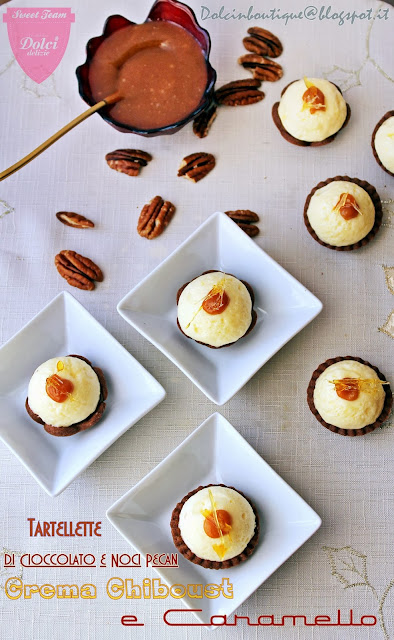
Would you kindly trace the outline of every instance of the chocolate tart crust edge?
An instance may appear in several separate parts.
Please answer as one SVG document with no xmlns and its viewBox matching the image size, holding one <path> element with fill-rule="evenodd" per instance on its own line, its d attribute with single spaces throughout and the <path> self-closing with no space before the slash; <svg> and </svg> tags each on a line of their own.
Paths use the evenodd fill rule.
<svg viewBox="0 0 394 640">
<path fill-rule="evenodd" d="M 390 171 L 384 166 L 379 157 L 376 151 L 375 146 L 375 137 L 378 130 L 383 123 L 389 118 L 394 116 L 394 109 L 385 113 L 376 125 L 373 131 L 371 139 L 371 145 L 373 154 L 375 159 L 378 164 L 385 172 L 394 177 L 394 173 Z"/>
<path fill-rule="evenodd" d="M 259 516 L 255 506 L 242 492 L 235 488 L 227 485 L 216 483 L 212 484 L 201 486 L 191 491 L 177 504 L 173 510 L 170 523 L 171 532 L 175 546 L 182 555 L 188 560 L 204 568 L 217 570 L 230 568 L 244 562 L 254 551 L 258 543 L 260 528 Z M 183 540 L 179 527 L 179 516 L 185 502 L 193 495 L 202 489 L 211 487 L 212 486 L 218 486 L 232 489 L 244 497 L 252 508 L 256 521 L 254 533 L 251 539 L 243 551 L 239 554 L 230 559 L 223 561 L 212 561 L 200 558 L 193 553 Z"/>
<path fill-rule="evenodd" d="M 307 390 L 307 401 L 309 408 L 316 419 L 326 428 L 335 433 L 345 436 L 351 437 L 364 435 L 373 431 L 382 425 L 383 423 L 390 415 L 393 403 L 393 398 L 390 385 L 384 385 L 385 399 L 382 411 L 374 423 L 359 429 L 342 429 L 324 421 L 314 405 L 314 391 L 317 380 L 324 371 L 331 365 L 341 361 L 349 360 L 353 360 L 365 365 L 373 369 L 381 380 L 385 380 L 385 377 L 378 368 L 369 362 L 358 357 L 350 356 L 339 356 L 327 360 L 319 365 L 312 374 Z"/>
<path fill-rule="evenodd" d="M 184 333 L 177 317 L 177 324 L 178 328 L 185 337 L 197 343 L 205 346 L 212 349 L 218 349 L 231 346 L 240 340 L 245 337 L 252 331 L 256 324 L 257 320 L 257 314 L 253 307 L 255 302 L 254 291 L 251 285 L 247 281 L 241 280 L 239 281 L 244 284 L 248 291 L 251 298 L 252 304 L 252 309 L 251 313 L 252 317 L 250 326 L 245 333 L 237 340 L 233 342 L 222 345 L 220 347 L 216 347 L 200 341 L 195 340 L 189 336 Z M 194 280 L 203 275 L 210 273 L 214 273 L 219 270 L 210 269 L 197 276 L 188 282 L 187 282 L 180 287 L 177 292 L 176 301 L 177 305 L 178 305 L 180 297 L 184 289 Z M 226 275 L 230 275 L 235 278 L 239 280 L 240 279 L 235 276 L 229 273 Z"/>
<path fill-rule="evenodd" d="M 313 238 L 317 242 L 321 245 L 332 250 L 341 251 L 350 251 L 358 249 L 365 246 L 375 237 L 381 226 L 383 218 L 383 213 L 381 200 L 374 186 L 367 182 L 356 178 L 352 178 L 348 176 L 337 176 L 318 183 L 309 194 L 305 202 L 303 216 L 305 225 L 309 233 Z M 317 190 L 334 181 L 345 181 L 352 182 L 365 190 L 371 198 L 375 209 L 375 219 L 373 227 L 366 236 L 356 243 L 342 246 L 336 246 L 326 243 L 319 238 L 311 225 L 307 214 L 311 198 Z"/>
<path fill-rule="evenodd" d="M 26 398 L 25 407 L 28 414 L 34 421 L 43 426 L 45 431 L 51 435 L 59 437 L 66 437 L 74 435 L 93 426 L 101 419 L 106 407 L 105 401 L 108 395 L 106 381 L 103 372 L 100 368 L 92 366 L 91 362 L 85 357 L 75 354 L 69 354 L 69 357 L 76 357 L 86 362 L 95 372 L 99 380 L 100 386 L 100 397 L 95 411 L 82 421 L 69 426 L 70 427 L 55 427 L 51 425 L 45 424 L 43 420 L 36 414 L 31 409 L 28 402 L 28 398 Z"/>
<path fill-rule="evenodd" d="M 351 116 L 351 110 L 350 105 L 346 102 L 347 112 L 346 117 L 344 122 L 338 131 L 321 141 L 310 142 L 301 140 L 291 135 L 284 127 L 278 113 L 279 102 L 275 102 L 272 108 L 272 116 L 274 123 L 285 140 L 297 146 L 308 147 L 316 147 L 323 146 L 332 142 L 335 138 L 347 125 Z M 298 80 L 295 80 L 289 84 L 281 91 L 281 98 L 290 85 Z M 336 87 L 342 95 L 342 91 L 338 85 L 331 83 Z"/>
</svg>

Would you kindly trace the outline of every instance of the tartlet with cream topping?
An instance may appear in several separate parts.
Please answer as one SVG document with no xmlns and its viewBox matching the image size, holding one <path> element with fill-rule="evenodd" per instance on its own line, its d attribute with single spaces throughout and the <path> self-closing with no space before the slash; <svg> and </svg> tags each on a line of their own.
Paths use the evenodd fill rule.
<svg viewBox="0 0 394 640">
<path fill-rule="evenodd" d="M 390 175 L 394 177 L 394 109 L 386 113 L 378 122 L 373 132 L 371 143 L 374 156 L 381 168 Z"/>
<path fill-rule="evenodd" d="M 178 312 L 177 317 L 178 327 L 185 336 L 211 348 L 218 348 L 229 346 L 248 334 L 255 326 L 257 315 L 253 308 L 254 300 L 254 293 L 250 284 L 224 272 L 211 270 L 204 273 L 185 284 L 178 290 L 177 297 Z"/>
<path fill-rule="evenodd" d="M 257 511 L 253 504 L 240 491 L 222 484 L 218 485 L 211 484 L 206 486 L 201 486 L 188 493 L 173 509 L 170 526 L 174 543 L 179 552 L 188 560 L 205 568 L 214 569 L 227 569 L 244 561 L 252 554 L 257 545 L 259 534 L 259 519 Z"/>
<path fill-rule="evenodd" d="M 275 124 L 284 138 L 289 142 L 298 146 L 321 146 L 332 142 L 336 136 L 348 123 L 351 113 L 350 107 L 346 102 L 339 87 L 325 79 L 319 78 L 304 78 L 291 83 L 282 90 L 280 102 L 274 104 L 272 110 L 272 116 Z"/>
<path fill-rule="evenodd" d="M 364 435 L 376 429 L 387 419 L 391 411 L 393 400 L 390 385 L 378 368 L 358 357 L 347 356 L 332 358 L 322 363 L 313 373 L 307 391 L 307 399 L 308 405 L 313 414 L 322 425 L 331 431 L 346 436 L 355 436 Z"/>
<path fill-rule="evenodd" d="M 52 435 L 61 437 L 73 435 L 89 428 L 96 424 L 102 416 L 106 407 L 107 389 L 105 378 L 101 369 L 92 366 L 89 360 L 79 355 L 68 355 L 70 356 L 52 358 L 39 366 L 34 373 L 29 384 L 25 407 L 30 417 L 36 422 L 44 426 L 45 431 Z"/>
<path fill-rule="evenodd" d="M 309 234 L 322 246 L 339 251 L 355 250 L 365 245 L 374 238 L 381 225 L 383 216 L 381 200 L 375 188 L 368 182 L 347 176 L 337 176 L 321 182 L 315 186 L 307 197 L 304 208 L 304 221 Z"/>
</svg>

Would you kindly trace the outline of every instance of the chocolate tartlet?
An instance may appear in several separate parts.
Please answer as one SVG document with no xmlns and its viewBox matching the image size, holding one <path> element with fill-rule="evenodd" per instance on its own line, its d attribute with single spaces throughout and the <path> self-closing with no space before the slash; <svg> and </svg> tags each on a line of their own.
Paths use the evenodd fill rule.
<svg viewBox="0 0 394 640">
<path fill-rule="evenodd" d="M 305 225 L 309 233 L 318 243 L 327 248 L 339 251 L 349 251 L 358 249 L 369 243 L 376 235 L 382 223 L 383 214 L 381 200 L 375 188 L 368 182 L 347 176 L 336 176 L 336 177 L 328 179 L 319 183 L 312 189 L 305 202 L 303 215 Z M 367 234 L 356 242 L 339 246 L 325 241 L 320 238 L 312 226 L 308 216 L 308 210 L 312 199 L 316 192 L 330 184 L 337 181 L 342 182 L 354 183 L 358 187 L 364 190 L 368 195 L 372 203 L 375 210 L 375 215 L 373 225 Z M 345 203 L 345 207 L 350 206 Z"/>
<path fill-rule="evenodd" d="M 272 108 L 272 117 L 275 124 L 284 139 L 297 146 L 307 147 L 306 146 L 316 147 L 325 145 L 333 141 L 340 131 L 348 124 L 351 114 L 351 110 L 349 104 L 345 103 L 346 109 L 345 117 L 339 128 L 334 132 L 321 140 L 309 141 L 298 138 L 290 133 L 285 127 L 279 114 L 280 102 L 276 102 Z M 286 86 L 281 93 L 281 99 L 291 86 L 300 81 L 296 80 Z M 336 85 L 328 81 L 324 81 L 333 86 L 339 93 L 342 97 L 342 90 Z"/>
<path fill-rule="evenodd" d="M 394 177 L 394 170 L 392 171 L 390 165 L 390 169 L 383 163 L 381 158 L 378 154 L 376 147 L 376 136 L 378 132 L 384 123 L 390 119 L 394 117 L 394 109 L 386 113 L 379 121 L 376 125 L 373 132 L 371 142 L 372 149 L 375 159 L 379 165 L 385 172 Z M 392 140 L 392 145 L 391 160 L 393 165 L 394 149 L 394 136 Z M 392 125 L 391 127 L 392 131 L 394 128 Z"/>
<path fill-rule="evenodd" d="M 28 396 L 26 399 L 25 407 L 27 412 L 32 419 L 39 424 L 43 425 L 45 431 L 54 436 L 63 437 L 70 436 L 94 426 L 101 418 L 105 410 L 106 406 L 105 401 L 107 397 L 107 387 L 103 371 L 97 367 L 93 367 L 90 361 L 86 358 L 82 356 L 74 354 L 70 354 L 67 358 L 76 358 L 85 362 L 93 371 L 97 377 L 99 385 L 99 396 L 97 405 L 94 411 L 84 419 L 69 426 L 55 426 L 48 424 L 36 413 L 30 408 Z"/>
<path fill-rule="evenodd" d="M 200 344 L 214 349 L 230 346 L 250 333 L 256 324 L 257 318 L 257 312 L 253 309 L 254 301 L 254 292 L 252 287 L 248 282 L 241 280 L 230 274 L 214 270 L 209 270 L 198 276 L 181 286 L 177 293 L 177 300 L 178 310 L 177 325 L 179 329 L 187 338 L 191 339 Z M 242 319 L 243 325 L 236 335 L 232 333 L 231 338 L 226 343 L 217 345 L 211 344 L 203 340 L 199 340 L 195 337 L 187 334 L 183 329 L 179 317 L 181 310 L 182 301 L 180 302 L 182 294 L 189 285 L 194 282 L 209 274 L 221 274 L 224 281 L 227 276 L 237 283 L 241 284 L 243 290 L 242 295 L 247 295 L 250 309 L 247 322 L 244 317 Z M 195 322 L 197 316 L 201 311 L 208 317 L 217 316 L 226 312 L 227 308 L 231 303 L 231 294 L 229 298 L 226 292 L 226 288 L 223 284 L 220 291 L 220 283 L 213 283 L 212 288 L 209 287 L 204 293 L 201 298 L 193 301 L 194 305 L 198 304 L 197 311 L 194 307 L 195 312 L 188 310 L 190 321 L 187 326 Z M 205 305 L 212 301 L 213 303 L 211 310 Z M 206 326 L 204 329 L 215 333 L 214 329 Z M 219 332 L 225 331 L 219 322 Z M 235 302 L 238 304 L 237 310 L 239 311 L 239 300 Z M 246 310 L 242 309 L 244 315 Z M 218 341 L 223 340 L 223 337 Z"/>
<path fill-rule="evenodd" d="M 170 524 L 171 531 L 174 543 L 179 552 L 188 560 L 207 569 L 228 569 L 245 561 L 254 551 L 257 545 L 259 536 L 259 519 L 257 511 L 253 504 L 241 491 L 223 484 L 210 484 L 205 486 L 201 486 L 188 493 L 176 506 L 172 513 Z M 217 560 L 201 557 L 192 551 L 183 538 L 181 530 L 182 526 L 189 530 L 194 538 L 201 538 L 201 544 L 207 548 L 212 547 L 205 555 L 223 556 L 224 560 Z M 209 496 L 208 509 L 204 509 L 197 514 L 189 511 L 188 526 L 185 527 L 186 520 L 182 521 L 182 511 L 193 496 L 200 495 L 194 499 L 195 512 L 200 506 L 197 501 L 200 497 L 204 501 L 204 492 L 207 488 Z M 224 502 L 223 506 L 230 508 L 231 514 L 226 510 L 218 509 L 213 502 L 214 514 L 206 511 L 211 510 L 211 504 L 215 499 L 213 495 L 216 488 L 216 495 L 221 494 L 219 500 L 223 501 L 223 496 L 236 499 L 232 504 Z M 238 552 L 232 557 L 224 557 L 232 554 L 231 545 Z M 237 514 L 237 509 L 241 509 L 240 518 L 236 518 Z M 248 533 L 242 532 L 248 526 Z M 220 542 L 214 546 L 214 539 Z M 207 499 L 205 495 L 205 504 Z"/>
<path fill-rule="evenodd" d="M 363 366 L 367 367 L 376 374 L 376 378 L 385 382 L 385 378 L 379 369 L 361 358 L 350 356 L 329 359 L 318 366 L 313 373 L 307 389 L 307 400 L 309 408 L 317 420 L 326 428 L 335 433 L 346 436 L 357 436 L 364 435 L 373 431 L 380 426 L 390 415 L 393 402 L 392 392 L 389 384 L 379 384 L 383 394 L 382 403 L 383 405 L 380 413 L 372 423 L 359 428 L 342 428 L 324 420 L 316 407 L 315 400 L 315 391 L 317 382 L 321 375 L 330 367 L 339 363 L 348 361 L 358 363 Z M 330 381 L 334 386 L 336 393 L 339 397 L 350 402 L 359 398 L 353 395 L 355 390 L 359 389 L 358 385 L 359 380 L 352 377 L 339 380 Z M 351 394 L 346 397 L 339 395 L 336 384 L 343 383 L 339 388 L 347 394 Z M 364 382 L 370 383 L 372 381 L 364 378 Z M 339 406 L 338 416 L 342 407 Z"/>
</svg>

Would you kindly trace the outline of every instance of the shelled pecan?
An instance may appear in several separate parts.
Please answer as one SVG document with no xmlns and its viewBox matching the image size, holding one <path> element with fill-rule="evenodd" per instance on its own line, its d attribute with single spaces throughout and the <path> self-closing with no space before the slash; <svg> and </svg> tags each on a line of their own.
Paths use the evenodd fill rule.
<svg viewBox="0 0 394 640">
<path fill-rule="evenodd" d="M 266 96 L 263 92 L 259 90 L 262 82 L 258 79 L 243 79 L 230 82 L 224 85 L 215 91 L 215 97 L 216 101 L 219 105 L 234 106 L 240 106 L 249 105 L 261 101 Z"/>
<path fill-rule="evenodd" d="M 170 201 L 164 201 L 161 196 L 155 196 L 148 204 L 144 205 L 139 218 L 137 226 L 137 230 L 140 236 L 150 239 L 156 238 L 162 233 L 173 217 L 175 211 L 175 207 Z"/>
<path fill-rule="evenodd" d="M 107 154 L 105 158 L 110 168 L 122 173 L 124 173 L 130 176 L 137 176 L 139 173 L 142 167 L 144 167 L 152 160 L 152 156 L 148 153 L 144 151 L 135 149 L 119 149 Z"/>
<path fill-rule="evenodd" d="M 272 33 L 260 27 L 252 27 L 247 30 L 249 35 L 243 39 L 243 44 L 248 51 L 264 56 L 267 56 L 273 58 L 280 56 L 283 51 L 283 47 L 279 39 Z"/>
<path fill-rule="evenodd" d="M 217 106 L 213 100 L 210 105 L 195 118 L 193 122 L 193 131 L 196 136 L 200 138 L 203 138 L 207 136 L 212 125 L 217 115 Z"/>
<path fill-rule="evenodd" d="M 83 229 L 88 228 L 92 228 L 95 226 L 93 222 L 81 215 L 74 212 L 69 212 L 61 211 L 56 213 L 56 216 L 59 221 L 68 226 L 75 228 Z"/>
<path fill-rule="evenodd" d="M 241 56 L 238 61 L 245 69 L 249 69 L 253 73 L 253 77 L 261 81 L 266 81 L 273 82 L 279 80 L 283 75 L 283 69 L 278 63 L 274 61 L 257 54 L 252 53 Z"/>
<path fill-rule="evenodd" d="M 178 171 L 178 176 L 187 178 L 196 183 L 205 177 L 215 166 L 215 159 L 212 154 L 204 152 L 198 152 L 186 156 L 183 160 Z"/>
<path fill-rule="evenodd" d="M 101 282 L 103 279 L 103 274 L 100 268 L 91 260 L 73 251 L 67 250 L 63 250 L 55 256 L 55 265 L 60 275 L 72 286 L 85 290 L 93 290 L 95 287 L 94 281 Z"/>
<path fill-rule="evenodd" d="M 258 222 L 259 218 L 258 214 L 249 210 L 235 210 L 233 211 L 225 211 L 226 215 L 232 219 L 249 237 L 256 237 L 259 233 L 259 229 L 254 223 Z"/>
</svg>

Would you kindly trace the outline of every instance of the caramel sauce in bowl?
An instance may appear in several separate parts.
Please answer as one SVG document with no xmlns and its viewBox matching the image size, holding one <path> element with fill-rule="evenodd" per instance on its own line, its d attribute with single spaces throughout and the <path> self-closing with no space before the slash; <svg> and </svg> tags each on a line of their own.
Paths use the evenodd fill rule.
<svg viewBox="0 0 394 640">
<path fill-rule="evenodd" d="M 91 106 L 114 92 L 123 96 L 119 101 L 101 109 L 99 113 L 105 120 L 120 131 L 150 136 L 176 132 L 207 106 L 211 100 L 216 74 L 209 62 L 210 40 L 208 32 L 200 27 L 192 10 L 186 5 L 176 0 L 156 0 L 144 24 L 136 24 L 119 15 L 108 17 L 102 36 L 90 40 L 87 45 L 87 60 L 76 70 L 80 95 Z"/>
</svg>

